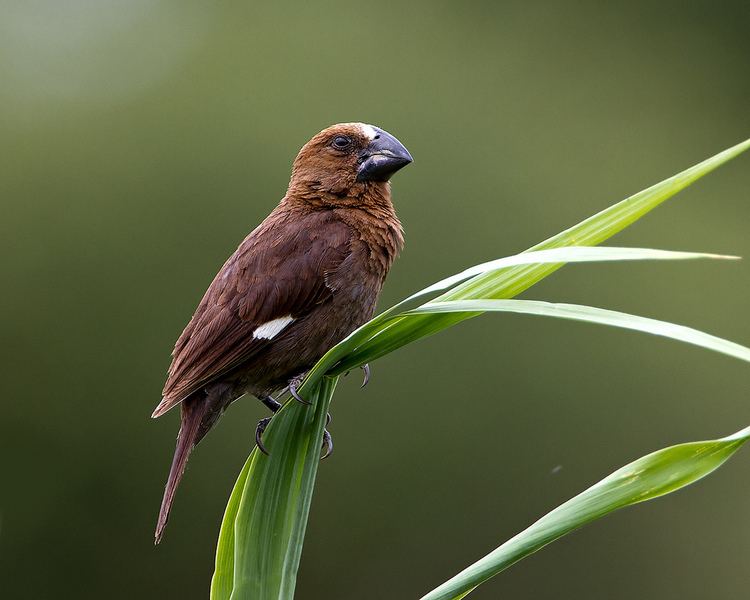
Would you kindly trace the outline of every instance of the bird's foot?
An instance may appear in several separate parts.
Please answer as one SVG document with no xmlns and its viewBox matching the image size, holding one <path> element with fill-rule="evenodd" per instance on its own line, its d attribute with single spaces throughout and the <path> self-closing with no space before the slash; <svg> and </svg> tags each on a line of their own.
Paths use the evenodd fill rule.
<svg viewBox="0 0 750 600">
<path fill-rule="evenodd" d="M 269 455 L 269 453 L 265 447 L 262 441 L 262 435 L 266 428 L 272 417 L 266 417 L 259 421 L 256 429 L 255 438 L 256 444 L 259 450 L 264 454 Z"/>
<path fill-rule="evenodd" d="M 264 445 L 262 439 L 262 435 L 271 419 L 271 417 L 266 417 L 258 422 L 255 435 L 255 441 L 258 448 L 261 452 L 270 457 L 270 454 Z M 333 444 L 332 437 L 329 431 L 324 429 L 322 445 L 321 449 L 323 453 L 320 459 L 321 460 L 328 458 L 333 452 Z M 328 421 L 330 421 L 330 415 L 328 415 Z"/>
<path fill-rule="evenodd" d="M 272 417 L 266 417 L 258 422 L 255 434 L 255 441 L 259 450 L 266 455 L 270 455 L 263 443 L 262 436 L 265 430 L 270 422 Z M 321 448 L 323 452 L 321 459 L 322 460 L 330 456 L 333 451 L 333 443 L 331 433 L 326 429 L 324 429 L 323 439 Z M 260 400 L 275 414 L 279 409 L 281 405 L 269 395 Z M 326 428 L 330 423 L 332 418 L 329 412 L 326 416 Z"/>
<path fill-rule="evenodd" d="M 256 444 L 261 452 L 269 456 L 269 453 L 262 442 L 262 435 L 271 419 L 271 416 L 260 420 L 257 426 L 255 436 Z M 267 395 L 258 399 L 274 414 L 280 409 L 281 404 L 271 396 Z"/>
</svg>

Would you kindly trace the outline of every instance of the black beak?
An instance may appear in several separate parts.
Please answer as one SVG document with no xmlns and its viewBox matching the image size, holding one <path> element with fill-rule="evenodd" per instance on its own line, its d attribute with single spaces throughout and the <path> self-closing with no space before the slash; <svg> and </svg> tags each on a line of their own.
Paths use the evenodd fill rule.
<svg viewBox="0 0 750 600">
<path fill-rule="evenodd" d="M 379 128 L 373 127 L 376 135 L 364 150 L 360 153 L 358 161 L 359 165 L 357 172 L 357 181 L 387 181 L 397 171 L 413 161 L 409 152 L 394 136 Z"/>
</svg>

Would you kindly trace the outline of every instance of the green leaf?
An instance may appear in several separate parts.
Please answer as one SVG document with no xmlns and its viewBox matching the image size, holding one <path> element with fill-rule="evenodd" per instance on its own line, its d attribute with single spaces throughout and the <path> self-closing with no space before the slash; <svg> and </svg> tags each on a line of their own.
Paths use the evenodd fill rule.
<svg viewBox="0 0 750 600">
<path fill-rule="evenodd" d="M 626 465 L 544 516 L 529 527 L 431 592 L 423 596 L 422 600 L 457 600 L 465 596 L 480 584 L 522 559 L 557 539 L 581 527 L 618 509 L 668 494 L 689 485 L 711 473 L 732 456 L 750 437 L 750 427 L 722 439 L 680 444 L 657 451 Z"/>
<path fill-rule="evenodd" d="M 428 303 L 405 314 L 430 314 L 464 312 L 475 314 L 483 312 L 508 312 L 552 317 L 600 324 L 639 331 L 670 338 L 725 354 L 750 363 L 750 348 L 691 328 L 663 321 L 605 309 L 581 305 L 528 300 L 468 300 L 448 302 L 438 302 Z"/>
<path fill-rule="evenodd" d="M 211 589 L 211 600 L 274 600 L 293 597 L 316 474 L 320 460 L 320 453 L 327 412 L 337 379 L 325 377 L 316 387 L 307 390 L 306 399 L 314 404 L 307 406 L 294 401 L 286 403 L 268 425 L 263 438 L 271 456 L 264 455 L 254 448 L 233 489 L 223 520 L 217 549 L 216 566 Z"/>
<path fill-rule="evenodd" d="M 215 560 L 215 569 L 211 583 L 210 598 L 227 600 L 231 597 L 234 581 L 234 524 L 242 496 L 252 463 L 258 453 L 253 451 L 246 461 L 238 477 L 229 499 L 221 525 Z"/>
</svg>

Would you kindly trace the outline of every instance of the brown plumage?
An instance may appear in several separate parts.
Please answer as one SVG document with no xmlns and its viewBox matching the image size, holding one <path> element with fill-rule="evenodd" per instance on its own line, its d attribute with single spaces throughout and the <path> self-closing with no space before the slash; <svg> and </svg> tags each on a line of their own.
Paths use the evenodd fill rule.
<svg viewBox="0 0 750 600">
<path fill-rule="evenodd" d="M 152 415 L 156 418 L 181 403 L 181 428 L 161 507 L 155 537 L 158 544 L 163 534 L 175 493 L 191 451 L 233 401 L 249 392 L 275 411 L 279 404 L 269 396 L 306 372 L 331 347 L 371 317 L 388 270 L 403 245 L 401 225 L 391 204 L 389 176 L 412 160 L 408 152 L 393 136 L 378 128 L 359 123 L 337 124 L 317 134 L 302 148 L 294 162 L 288 191 L 278 206 L 240 245 L 212 281 L 192 318 L 175 345 L 162 400 Z"/>
</svg>

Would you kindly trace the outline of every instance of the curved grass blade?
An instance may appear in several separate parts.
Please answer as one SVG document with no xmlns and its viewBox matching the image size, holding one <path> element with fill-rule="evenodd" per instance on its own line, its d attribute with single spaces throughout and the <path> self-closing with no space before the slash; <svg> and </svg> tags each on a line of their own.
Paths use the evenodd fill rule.
<svg viewBox="0 0 750 600">
<path fill-rule="evenodd" d="M 569 246 L 544 250 L 533 250 L 483 263 L 471 267 L 457 274 L 439 281 L 408 297 L 386 312 L 390 312 L 406 303 L 433 293 L 451 288 L 477 275 L 490 274 L 505 268 L 525 265 L 558 264 L 585 262 L 621 261 L 640 260 L 681 260 L 706 258 L 715 259 L 740 259 L 738 256 L 641 248 L 615 247 Z"/>
<path fill-rule="evenodd" d="M 600 324 L 639 331 L 673 339 L 715 351 L 750 363 L 750 348 L 692 328 L 663 321 L 611 310 L 583 305 L 512 299 L 514 300 L 471 300 L 429 303 L 407 312 L 407 315 L 463 312 L 474 314 L 485 312 L 508 312 L 560 318 Z"/>
<path fill-rule="evenodd" d="M 626 465 L 544 516 L 526 529 L 434 590 L 423 596 L 422 600 L 457 600 L 467 595 L 479 585 L 500 572 L 559 538 L 618 509 L 666 495 L 697 481 L 714 471 L 733 455 L 750 437 L 750 427 L 724 438 L 680 444 L 657 451 Z"/>
<path fill-rule="evenodd" d="M 532 247 L 529 251 L 571 246 L 593 246 L 601 243 L 632 224 L 665 201 L 704 176 L 750 148 L 750 138 L 703 161 L 612 206 L 568 229 Z M 514 267 L 477 276 L 461 284 L 439 297 L 441 301 L 485 298 L 506 299 L 516 296 L 560 268 L 561 264 L 541 264 Z M 436 318 L 425 315 L 407 320 L 394 318 L 384 330 L 389 333 L 381 339 L 365 344 L 343 360 L 337 372 L 343 372 L 375 359 L 417 339 L 436 333 L 474 315 L 460 314 L 445 314 Z"/>
<path fill-rule="evenodd" d="M 439 281 L 411 295 L 374 318 L 353 332 L 324 356 L 310 373 L 308 379 L 315 379 L 330 371 L 339 359 L 352 352 L 387 328 L 389 322 L 399 317 L 401 313 L 418 299 L 452 287 L 479 274 L 490 273 L 517 266 L 530 265 L 600 262 L 615 262 L 641 260 L 737 259 L 740 257 L 728 255 L 642 248 L 612 247 L 571 246 L 544 250 L 526 252 L 494 260 L 471 267 L 457 274 Z M 343 369 L 335 369 L 336 374 L 342 373 Z"/>
</svg>

